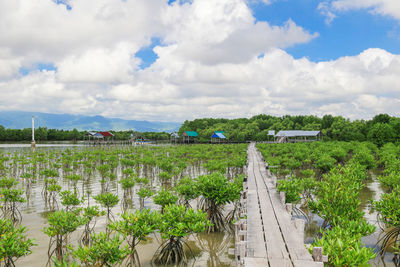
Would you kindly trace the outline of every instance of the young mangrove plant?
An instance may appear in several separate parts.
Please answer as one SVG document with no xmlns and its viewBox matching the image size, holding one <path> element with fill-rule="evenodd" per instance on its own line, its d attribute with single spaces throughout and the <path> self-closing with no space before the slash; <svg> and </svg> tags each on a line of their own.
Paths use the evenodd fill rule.
<svg viewBox="0 0 400 267">
<path fill-rule="evenodd" d="M 22 226 L 14 226 L 11 220 L 5 219 L 0 219 L 0 266 L 2 266 L 1 260 L 4 261 L 5 267 L 16 267 L 15 262 L 21 257 L 28 255 L 32 253 L 31 247 L 36 245 L 33 239 L 29 239 L 25 234 L 26 232 L 26 228 Z"/>
<path fill-rule="evenodd" d="M 55 179 L 48 179 L 48 181 L 47 192 L 48 192 L 46 200 L 45 200 L 49 205 L 50 210 L 53 211 L 57 208 L 58 208 L 57 196 L 61 189 L 61 187 L 57 182 Z"/>
<path fill-rule="evenodd" d="M 197 184 L 195 180 L 190 178 L 191 177 L 185 177 L 181 179 L 180 179 L 176 188 L 180 196 L 180 204 L 181 204 L 189 208 L 191 207 L 190 205 L 190 201 L 196 199 L 199 195 Z"/>
<path fill-rule="evenodd" d="M 107 223 L 107 230 L 108 228 L 109 223 L 110 225 L 111 219 L 114 219 L 114 215 L 112 213 L 112 208 L 116 206 L 119 202 L 119 200 L 118 196 L 111 193 L 102 193 L 94 197 L 95 201 L 101 205 L 102 207 L 106 208 Z"/>
<path fill-rule="evenodd" d="M 0 188 L 0 208 L 2 212 L 2 218 L 9 218 L 14 225 L 21 223 L 22 219 L 22 216 L 18 208 L 18 204 L 26 202 L 26 201 L 22 196 L 24 192 L 21 190 L 13 188 L 8 188 L 11 183 L 12 179 L 10 179 L 7 187 L 3 188 Z M 12 182 L 13 186 L 16 183 Z"/>
<path fill-rule="evenodd" d="M 86 246 L 90 246 L 92 241 L 91 236 L 94 230 L 96 223 L 98 217 L 105 215 L 105 212 L 100 210 L 98 206 L 89 206 L 87 207 L 82 209 L 82 216 L 85 222 L 84 230 L 79 241 L 80 241 L 81 245 Z"/>
<path fill-rule="evenodd" d="M 48 216 L 48 220 L 49 226 L 44 228 L 44 233 L 50 237 L 48 252 L 48 257 L 49 259 L 47 264 L 49 265 L 50 261 L 54 254 L 58 261 L 62 261 L 67 251 L 67 245 L 68 236 L 77 229 L 77 228 L 85 223 L 84 219 L 81 217 L 77 211 L 71 212 L 60 210 L 61 211 L 56 211 Z"/>
<path fill-rule="evenodd" d="M 119 183 L 120 183 L 124 193 L 123 194 L 122 204 L 122 208 L 124 211 L 130 206 L 128 205 L 132 205 L 132 193 L 133 195 L 132 188 L 134 187 L 135 183 L 135 181 L 133 177 L 131 176 L 127 176 L 129 177 L 124 177 L 120 179 Z M 132 169 L 127 169 L 130 170 Z"/>
<path fill-rule="evenodd" d="M 42 194 L 45 199 L 47 198 L 48 190 L 49 179 L 54 178 L 59 176 L 59 174 L 57 170 L 53 169 L 42 169 L 44 170 L 40 171 L 40 175 L 44 176 L 44 183 L 43 187 Z"/>
<path fill-rule="evenodd" d="M 144 207 L 144 205 L 145 199 L 150 197 L 153 196 L 154 192 L 150 189 L 146 187 L 143 187 L 138 190 L 137 195 L 139 196 L 140 208 L 141 209 L 145 208 Z"/>
<path fill-rule="evenodd" d="M 122 247 L 121 245 L 123 241 L 118 234 L 110 237 L 108 233 L 100 232 L 101 233 L 91 235 L 92 242 L 91 246 L 80 246 L 76 249 L 69 247 L 71 251 L 74 258 L 80 260 L 82 266 L 90 267 L 95 266 L 100 267 L 107 266 L 113 266 L 116 264 L 121 264 L 126 257 L 129 253 L 129 250 L 127 246 Z"/>
<path fill-rule="evenodd" d="M 223 213 L 224 206 L 228 203 L 232 202 L 240 198 L 242 188 L 242 184 L 238 181 L 234 181 L 230 182 L 221 172 L 217 172 L 207 175 L 199 176 L 197 183 L 199 191 L 202 197 L 199 204 L 200 209 L 207 212 L 207 219 L 213 224 L 208 228 L 208 232 L 221 231 L 225 230 L 225 219 Z"/>
<path fill-rule="evenodd" d="M 121 215 L 121 220 L 114 223 L 110 225 L 110 229 L 114 230 L 123 235 L 128 244 L 129 248 L 129 253 L 126 267 L 127 266 L 141 266 L 140 263 L 139 256 L 137 252 L 136 247 L 140 242 L 146 240 L 147 236 L 152 233 L 157 229 L 160 222 L 160 214 L 157 212 L 151 212 L 148 208 L 140 211 L 135 211 L 135 213 L 125 213 Z"/>
<path fill-rule="evenodd" d="M 321 238 L 316 240 L 309 248 L 310 253 L 312 253 L 313 247 L 322 247 L 325 255 L 327 255 L 329 260 L 329 266 L 341 267 L 344 266 L 368 266 L 368 261 L 376 257 L 372 248 L 366 248 L 361 241 L 362 234 L 353 232 L 351 228 L 345 228 L 338 226 L 331 229 L 327 230 Z M 374 231 L 374 228 L 370 229 L 365 230 L 370 233 Z"/>
<path fill-rule="evenodd" d="M 161 213 L 163 213 L 165 206 L 172 204 L 176 204 L 176 203 L 178 200 L 178 198 L 172 191 L 161 189 L 153 198 L 154 203 L 161 206 Z"/>
<path fill-rule="evenodd" d="M 171 205 L 167 205 L 164 210 L 164 212 L 161 216 L 159 227 L 159 231 L 165 241 L 159 248 L 153 258 L 154 262 L 158 264 L 168 264 L 187 263 L 187 256 L 183 246 L 186 245 L 190 249 L 184 239 L 187 236 L 193 233 L 198 233 L 203 232 L 210 226 L 210 222 L 207 219 L 207 214 L 199 210 L 195 211 L 192 209 L 188 209 L 184 206 Z"/>
<path fill-rule="evenodd" d="M 378 243 L 381 247 L 379 253 L 383 258 L 387 252 L 391 250 L 397 252 L 394 255 L 393 261 L 398 265 L 400 262 L 400 200 L 400 186 L 398 186 L 393 189 L 391 193 L 383 194 L 380 200 L 373 203 L 373 206 L 377 211 L 379 215 L 378 220 L 381 228 L 383 232 L 378 240 Z"/>
<path fill-rule="evenodd" d="M 68 190 L 64 191 L 63 190 L 60 194 L 61 198 L 61 204 L 66 207 L 66 211 L 70 211 L 76 209 L 79 205 L 83 203 L 83 199 L 80 199 L 77 194 L 76 192 L 72 192 Z"/>
</svg>

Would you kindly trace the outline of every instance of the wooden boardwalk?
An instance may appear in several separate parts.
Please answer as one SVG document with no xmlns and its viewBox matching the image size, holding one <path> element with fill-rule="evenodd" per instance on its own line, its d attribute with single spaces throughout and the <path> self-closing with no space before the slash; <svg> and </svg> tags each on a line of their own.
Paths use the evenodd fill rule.
<svg viewBox="0 0 400 267">
<path fill-rule="evenodd" d="M 260 153 L 256 148 L 253 142 L 248 149 L 247 187 L 246 198 L 242 203 L 245 203 L 245 211 L 248 219 L 242 220 L 239 233 L 237 235 L 242 242 L 236 242 L 236 253 L 239 260 L 238 265 L 243 266 L 259 266 L 282 267 L 290 266 L 297 267 L 312 267 L 323 266 L 323 262 L 315 262 L 310 254 L 304 246 L 304 221 L 300 220 L 292 221 L 291 214 L 287 210 L 287 206 L 282 202 L 281 198 L 276 189 L 276 178 L 269 173 L 266 169 L 266 165 Z"/>
</svg>

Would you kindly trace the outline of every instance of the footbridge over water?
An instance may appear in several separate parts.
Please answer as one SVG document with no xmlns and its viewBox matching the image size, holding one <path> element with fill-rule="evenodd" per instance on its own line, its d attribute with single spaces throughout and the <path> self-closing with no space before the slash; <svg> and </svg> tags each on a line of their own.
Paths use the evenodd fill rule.
<svg viewBox="0 0 400 267">
<path fill-rule="evenodd" d="M 247 189 L 244 193 L 241 200 L 243 211 L 247 218 L 242 219 L 235 224 L 235 251 L 236 261 L 238 266 L 254 267 L 262 266 L 279 267 L 323 267 L 322 257 L 322 249 L 317 249 L 314 257 L 308 252 L 304 244 L 304 221 L 299 219 L 292 220 L 291 211 L 291 205 L 284 204 L 283 196 L 278 193 L 276 189 L 276 177 L 272 175 L 266 168 L 266 164 L 254 143 L 250 143 L 248 150 L 247 183 Z"/>
</svg>

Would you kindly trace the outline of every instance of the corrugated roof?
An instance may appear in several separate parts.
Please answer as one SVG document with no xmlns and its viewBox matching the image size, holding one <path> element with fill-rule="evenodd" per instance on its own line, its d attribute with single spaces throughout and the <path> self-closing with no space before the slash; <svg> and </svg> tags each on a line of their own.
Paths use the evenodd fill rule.
<svg viewBox="0 0 400 267">
<path fill-rule="evenodd" d="M 316 136 L 321 133 L 319 132 L 321 131 L 311 131 L 293 130 L 287 130 L 285 131 L 280 131 L 275 135 L 278 137 L 305 137 Z"/>
<path fill-rule="evenodd" d="M 171 133 L 171 136 L 176 138 L 180 138 L 179 137 L 178 133 L 174 132 L 175 133 Z"/>
<path fill-rule="evenodd" d="M 112 133 L 108 132 L 98 132 L 104 137 L 110 137 L 114 136 Z"/>
<path fill-rule="evenodd" d="M 212 138 L 217 138 L 226 139 L 226 138 L 222 133 L 218 132 L 214 132 L 214 135 L 213 133 Z"/>
<path fill-rule="evenodd" d="M 184 133 L 187 135 L 185 136 L 196 137 L 198 136 L 198 133 L 195 131 L 185 131 Z"/>
</svg>

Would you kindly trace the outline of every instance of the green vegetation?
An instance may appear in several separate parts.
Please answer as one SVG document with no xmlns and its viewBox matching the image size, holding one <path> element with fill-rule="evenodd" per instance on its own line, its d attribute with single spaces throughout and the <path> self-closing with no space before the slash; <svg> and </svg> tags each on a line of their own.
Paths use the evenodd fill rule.
<svg viewBox="0 0 400 267">
<path fill-rule="evenodd" d="M 36 245 L 33 240 L 28 238 L 25 234 L 27 229 L 22 226 L 14 226 L 12 221 L 0 219 L 0 266 L 2 261 L 4 261 L 5 267 L 10 267 L 15 266 L 15 262 L 21 257 L 32 253 L 31 248 Z"/>
<path fill-rule="evenodd" d="M 385 143 L 398 141 L 400 136 L 400 118 L 392 117 L 386 114 L 382 114 L 376 115 L 371 121 L 359 120 L 351 121 L 340 116 L 325 115 L 321 118 L 312 115 L 308 116 L 303 115 L 295 116 L 288 115 L 281 117 L 275 117 L 270 115 L 260 114 L 249 119 L 245 118 L 233 119 L 215 119 L 211 118 L 197 119 L 190 121 L 185 121 L 179 131 L 179 135 L 186 131 L 197 131 L 199 134 L 199 140 L 207 142 L 214 131 L 225 131 L 224 135 L 231 141 L 235 142 L 254 141 L 265 141 L 273 139 L 268 134 L 269 129 L 277 131 L 283 130 L 318 130 L 322 132 L 325 140 L 336 141 L 370 141 L 381 147 Z"/>
<path fill-rule="evenodd" d="M 377 156 L 387 154 L 380 151 L 374 144 L 367 142 L 316 142 L 314 143 L 274 144 L 261 144 L 257 145 L 267 162 L 277 167 L 270 170 L 282 177 L 278 182 L 278 190 L 286 193 L 286 201 L 292 203 L 301 205 L 323 219 L 320 231 L 317 238 L 310 247 L 310 251 L 315 247 L 322 247 L 329 260 L 329 266 L 368 266 L 368 261 L 375 257 L 373 250 L 364 246 L 361 241 L 362 237 L 372 234 L 376 228 L 364 219 L 364 213 L 360 211 L 360 193 L 364 186 L 367 178 L 367 170 L 377 167 Z M 387 203 L 383 204 L 387 207 Z"/>
<path fill-rule="evenodd" d="M 155 252 L 154 261 L 180 264 L 195 256 L 190 253 L 186 255 L 193 245 L 192 241 L 188 242 L 187 237 L 207 230 L 211 225 L 207 219 L 207 214 L 199 210 L 194 210 L 189 206 L 198 204 L 200 196 L 198 174 L 205 174 L 210 177 L 218 176 L 229 185 L 228 196 L 220 195 L 231 200 L 218 203 L 220 209 L 231 213 L 234 209 L 223 205 L 238 198 L 242 185 L 242 175 L 246 161 L 247 144 L 233 145 L 215 145 L 174 146 L 149 146 L 79 147 L 71 149 L 45 149 L 37 148 L 36 151 L 19 150 L 7 153 L 0 152 L 0 218 L 13 218 L 11 210 L 15 210 L 15 216 L 20 215 L 18 207 L 22 205 L 32 206 L 32 196 L 38 195 L 43 198 L 43 209 L 38 213 L 48 220 L 42 232 L 49 237 L 47 266 L 110 266 L 118 264 L 133 266 L 141 266 L 137 249 L 138 244 L 150 238 L 155 242 L 159 242 L 160 249 Z M 149 199 L 149 206 L 154 210 L 144 209 L 145 199 Z M 27 254 L 22 252 L 13 256 L 13 261 Z M 12 221 L 15 226 L 21 222 L 22 216 Z M 119 203 L 121 204 L 122 214 L 117 213 Z M 139 197 L 140 207 L 134 202 Z M 167 240 L 158 240 L 161 234 Z M 221 192 L 227 189 L 221 184 Z M 150 197 L 154 195 L 154 202 Z"/>
<path fill-rule="evenodd" d="M 134 212 L 135 213 L 125 213 L 121 215 L 122 220 L 116 222 L 111 225 L 110 228 L 122 234 L 127 241 L 129 249 L 129 254 L 128 261 L 131 266 L 137 264 L 140 266 L 139 256 L 137 252 L 136 247 L 141 241 L 145 241 L 148 235 L 156 231 L 160 222 L 160 214 L 156 212 L 151 212 L 148 208 L 143 210 Z"/>
<path fill-rule="evenodd" d="M 162 236 L 166 241 L 160 246 L 159 250 L 156 254 L 154 260 L 156 263 L 167 264 L 173 264 L 182 262 L 187 263 L 187 257 L 183 247 L 184 244 L 188 245 L 184 240 L 185 237 L 193 233 L 197 233 L 204 232 L 211 223 L 207 220 L 207 214 L 202 212 L 201 210 L 195 211 L 192 209 L 188 209 L 184 206 L 168 205 L 165 208 L 160 220 L 159 229 Z"/>
</svg>

